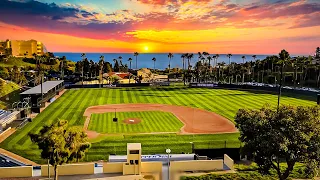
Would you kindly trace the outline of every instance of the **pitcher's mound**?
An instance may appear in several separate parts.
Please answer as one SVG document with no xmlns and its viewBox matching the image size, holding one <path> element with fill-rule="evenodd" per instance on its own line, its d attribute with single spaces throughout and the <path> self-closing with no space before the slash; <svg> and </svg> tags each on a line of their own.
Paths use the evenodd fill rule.
<svg viewBox="0 0 320 180">
<path fill-rule="evenodd" d="M 141 122 L 141 119 L 137 118 L 128 118 L 122 121 L 125 123 L 128 124 L 137 124 Z"/>
</svg>

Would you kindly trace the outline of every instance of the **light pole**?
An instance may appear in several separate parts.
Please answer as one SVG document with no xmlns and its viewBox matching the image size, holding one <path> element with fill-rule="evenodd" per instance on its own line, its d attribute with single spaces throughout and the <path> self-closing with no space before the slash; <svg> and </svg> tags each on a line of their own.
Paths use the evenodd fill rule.
<svg viewBox="0 0 320 180">
<path fill-rule="evenodd" d="M 170 162 L 170 157 L 171 149 L 167 148 L 169 149 L 166 149 L 166 152 L 168 156 L 167 155 L 168 159 L 168 180 L 170 180 L 170 168 L 169 170 Z"/>
<path fill-rule="evenodd" d="M 192 153 L 194 153 L 194 144 L 195 143 L 191 142 L 190 143 L 192 147 Z"/>
</svg>

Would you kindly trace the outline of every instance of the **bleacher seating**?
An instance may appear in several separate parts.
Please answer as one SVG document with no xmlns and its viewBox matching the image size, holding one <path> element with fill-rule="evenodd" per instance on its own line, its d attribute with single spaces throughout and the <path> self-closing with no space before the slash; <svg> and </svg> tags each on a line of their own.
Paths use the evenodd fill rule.
<svg viewBox="0 0 320 180">
<path fill-rule="evenodd" d="M 0 167 L 11 167 L 20 166 L 20 165 L 14 162 L 10 161 L 10 160 L 0 156 Z"/>
<path fill-rule="evenodd" d="M 9 112 L 11 111 L 0 110 L 0 131 L 8 124 L 15 120 L 16 120 L 17 114 L 21 113 L 19 111 Z"/>
</svg>

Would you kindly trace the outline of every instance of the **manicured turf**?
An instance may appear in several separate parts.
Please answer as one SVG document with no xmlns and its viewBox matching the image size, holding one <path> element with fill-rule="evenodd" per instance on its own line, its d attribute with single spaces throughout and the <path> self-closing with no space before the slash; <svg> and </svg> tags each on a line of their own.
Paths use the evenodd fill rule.
<svg viewBox="0 0 320 180">
<path fill-rule="evenodd" d="M 118 112 L 117 114 L 118 122 L 112 122 L 115 115 L 114 113 L 92 114 L 90 122 L 88 129 L 101 133 L 140 133 L 163 132 L 179 132 L 183 124 L 179 119 L 170 112 L 152 111 L 144 111 L 140 112 Z M 137 118 L 141 120 L 141 122 L 137 124 L 127 124 L 122 121 L 129 118 Z"/>
<path fill-rule="evenodd" d="M 173 87 L 163 87 L 157 88 L 148 87 L 144 88 L 99 89 L 89 89 L 69 90 L 40 114 L 31 122 L 11 136 L 0 145 L 3 148 L 39 162 L 39 152 L 28 136 L 28 132 L 36 132 L 40 130 L 43 125 L 52 123 L 60 119 L 64 119 L 68 120 L 70 125 L 79 126 L 83 126 L 85 120 L 83 114 L 86 108 L 95 105 L 130 103 L 153 103 L 177 105 L 194 107 L 204 109 L 215 112 L 233 121 L 235 115 L 239 108 L 261 108 L 264 104 L 268 103 L 275 107 L 277 104 L 277 96 L 260 91 L 256 92 L 241 91 L 237 90 L 195 88 Z M 238 146 L 237 134 L 227 134 L 222 136 L 216 135 L 209 135 L 205 137 L 198 135 L 192 136 L 180 135 L 182 136 L 172 135 L 168 135 L 169 137 L 157 135 L 137 136 L 122 136 L 110 137 L 100 141 L 96 140 L 88 154 L 88 160 L 96 160 L 97 158 L 106 159 L 107 154 L 115 152 L 125 153 L 125 144 L 128 142 L 141 142 L 143 147 L 148 147 L 143 149 L 144 152 L 153 153 L 162 153 L 165 146 L 175 147 L 173 152 L 179 153 L 188 149 L 191 151 L 190 138 L 198 138 L 196 146 L 208 145 L 208 142 L 213 141 L 221 142 L 218 145 L 224 145 L 224 140 L 235 142 Z M 286 97 L 284 93 L 281 99 L 281 104 L 302 105 L 316 105 L 315 101 L 299 99 L 292 97 Z M 298 94 L 296 97 L 301 98 Z M 157 146 L 160 142 L 161 146 Z"/>
</svg>

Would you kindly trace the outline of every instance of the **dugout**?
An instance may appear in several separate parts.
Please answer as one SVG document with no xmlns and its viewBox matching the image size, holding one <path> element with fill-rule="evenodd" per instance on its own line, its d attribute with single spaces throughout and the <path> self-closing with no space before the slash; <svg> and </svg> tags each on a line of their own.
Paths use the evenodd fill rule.
<svg viewBox="0 0 320 180">
<path fill-rule="evenodd" d="M 30 103 L 31 109 L 32 111 L 38 113 L 40 112 L 40 108 L 44 107 L 46 102 L 50 101 L 50 99 L 51 99 L 57 95 L 65 88 L 63 80 L 59 81 L 47 81 L 43 83 L 42 84 L 42 88 L 41 88 L 41 84 L 32 88 L 21 93 L 20 94 L 20 98 L 22 102 L 24 98 L 29 98 L 31 99 Z M 41 93 L 41 89 L 42 89 L 43 98 L 42 99 Z"/>
</svg>

